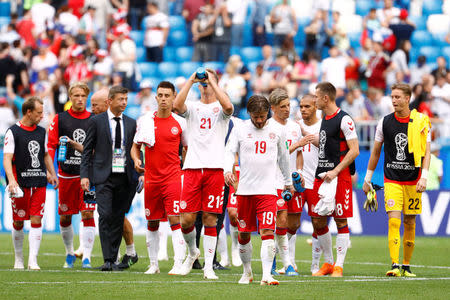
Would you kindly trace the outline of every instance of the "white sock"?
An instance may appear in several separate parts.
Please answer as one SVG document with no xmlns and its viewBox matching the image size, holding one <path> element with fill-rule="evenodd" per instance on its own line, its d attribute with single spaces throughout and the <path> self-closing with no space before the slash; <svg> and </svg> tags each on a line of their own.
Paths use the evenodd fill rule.
<svg viewBox="0 0 450 300">
<path fill-rule="evenodd" d="M 287 233 L 289 245 L 289 257 L 292 264 L 295 264 L 295 257 L 296 245 L 296 241 L 297 235 L 295 234 L 293 235 L 289 233 Z"/>
<path fill-rule="evenodd" d="M 64 246 L 65 244 L 66 255 L 71 254 L 69 255 L 74 255 L 73 238 L 73 229 L 72 225 L 68 225 L 70 226 L 64 227 L 60 226 L 61 235 L 63 240 Z"/>
<path fill-rule="evenodd" d="M 313 237 L 312 238 L 312 261 L 311 265 L 315 267 L 316 267 L 316 265 L 318 270 L 320 266 L 320 258 L 322 254 L 322 250 L 319 242 L 317 238 Z"/>
<path fill-rule="evenodd" d="M 196 253 L 197 246 L 196 245 L 196 230 L 194 226 L 194 229 L 190 232 L 186 234 L 187 233 L 183 233 L 183 237 L 188 247 L 189 253 L 189 254 L 192 258 Z"/>
<path fill-rule="evenodd" d="M 219 238 L 218 236 L 217 250 L 219 253 L 222 261 L 228 261 L 228 253 L 227 240 L 227 236 L 224 228 L 223 227 L 220 231 Z"/>
<path fill-rule="evenodd" d="M 251 273 L 252 271 L 251 265 L 252 251 L 252 246 L 251 239 L 247 244 L 243 245 L 239 243 L 238 245 L 239 249 L 239 253 L 243 266 L 244 273 Z"/>
<path fill-rule="evenodd" d="M 336 242 L 337 256 L 335 266 L 343 267 L 349 242 L 349 233 L 338 233 L 337 235 Z"/>
<path fill-rule="evenodd" d="M 134 256 L 136 255 L 135 246 L 133 242 L 131 245 L 126 245 L 126 255 L 130 256 Z"/>
<path fill-rule="evenodd" d="M 168 231 L 168 222 L 161 222 L 159 228 L 159 244 L 158 257 L 167 257 L 168 255 L 167 249 Z"/>
<path fill-rule="evenodd" d="M 275 254 L 275 243 L 273 239 L 267 239 L 262 241 L 261 246 L 261 258 L 262 264 L 263 278 L 268 277 L 266 276 L 271 276 L 271 270 L 273 261 Z"/>
<path fill-rule="evenodd" d="M 217 240 L 217 236 L 214 236 L 204 235 L 203 240 L 204 255 L 205 261 L 204 269 L 213 269 L 213 261 L 216 248 Z"/>
<path fill-rule="evenodd" d="M 240 246 L 237 245 L 239 245 L 238 240 L 238 227 L 236 226 L 232 226 L 230 223 L 229 228 L 231 237 L 232 245 L 232 249 L 235 249 Z"/>
<path fill-rule="evenodd" d="M 280 256 L 282 260 L 284 268 L 287 269 L 291 263 L 290 259 L 289 246 L 288 239 L 286 234 L 282 235 L 280 235 L 276 234 L 275 236 Z"/>
<path fill-rule="evenodd" d="M 77 248 L 81 251 L 83 251 L 84 247 L 85 247 L 84 242 L 84 238 L 83 236 L 85 232 L 84 227 L 84 223 L 81 221 L 79 225 L 79 248 Z"/>
<path fill-rule="evenodd" d="M 181 265 L 183 262 L 185 258 L 186 254 L 186 243 L 184 239 L 180 228 L 176 230 L 172 231 L 172 241 L 174 253 L 174 264 L 177 265 Z"/>
<path fill-rule="evenodd" d="M 331 234 L 328 230 L 328 232 L 322 235 L 318 235 L 318 240 L 323 253 L 325 262 L 331 264 L 335 263 L 334 262 L 332 248 L 332 239 Z"/>
<path fill-rule="evenodd" d="M 37 264 L 37 257 L 40 247 L 42 236 L 42 226 L 38 228 L 31 227 L 29 233 L 29 259 L 28 264 L 30 265 Z"/>
<path fill-rule="evenodd" d="M 14 249 L 16 259 L 17 258 L 22 258 L 23 260 L 23 249 L 24 233 L 23 229 L 19 230 L 17 230 L 13 228 L 12 231 L 12 238 Z"/>
<path fill-rule="evenodd" d="M 91 260 L 91 256 L 94 244 L 95 238 L 95 227 L 91 226 L 85 227 L 84 225 L 82 228 L 83 234 L 79 234 L 82 236 L 82 244 L 84 248 L 82 249 L 83 253 L 83 258 L 81 259 L 89 258 L 87 259 Z"/>
<path fill-rule="evenodd" d="M 147 230 L 146 235 L 146 240 L 148 253 L 150 261 L 150 265 L 158 265 L 158 260 L 159 240 L 159 232 L 157 231 L 151 231 Z"/>
</svg>

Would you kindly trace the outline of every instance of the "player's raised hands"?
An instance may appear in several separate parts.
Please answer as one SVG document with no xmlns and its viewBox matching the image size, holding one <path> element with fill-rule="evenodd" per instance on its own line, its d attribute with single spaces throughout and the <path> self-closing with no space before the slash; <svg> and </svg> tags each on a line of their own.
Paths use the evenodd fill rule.
<svg viewBox="0 0 450 300">
<path fill-rule="evenodd" d="M 229 172 L 227 172 L 224 176 L 225 184 L 229 186 L 232 186 L 236 184 L 236 177 L 233 173 Z"/>
</svg>

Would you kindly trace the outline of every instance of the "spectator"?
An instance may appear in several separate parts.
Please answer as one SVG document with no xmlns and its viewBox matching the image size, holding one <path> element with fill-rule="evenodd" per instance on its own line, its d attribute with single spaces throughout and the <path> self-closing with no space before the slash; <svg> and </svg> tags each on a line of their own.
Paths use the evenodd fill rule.
<svg viewBox="0 0 450 300">
<path fill-rule="evenodd" d="M 156 95 L 152 90 L 152 85 L 150 81 L 146 79 L 142 80 L 139 86 L 140 90 L 136 97 L 136 101 L 141 107 L 141 115 L 143 115 L 148 112 L 151 111 L 157 111 L 158 107 L 158 104 L 156 100 Z"/>
<path fill-rule="evenodd" d="M 265 28 L 265 19 L 267 12 L 267 4 L 266 0 L 255 0 L 255 6 L 251 17 L 253 40 L 253 46 L 261 47 L 265 45 L 266 41 L 265 36 L 266 33 Z"/>
<path fill-rule="evenodd" d="M 413 102 L 410 102 L 410 109 L 416 109 L 420 112 L 423 113 L 429 117 L 431 122 L 431 120 L 435 118 L 430 105 L 430 104 L 432 100 L 431 92 L 434 84 L 434 77 L 430 75 L 425 75 L 423 79 L 423 89 L 421 94 L 417 97 L 415 99 Z"/>
<path fill-rule="evenodd" d="M 134 0 L 129 2 L 128 11 L 130 12 L 127 14 L 128 18 L 128 22 L 134 30 L 142 30 L 141 25 L 142 21 L 144 18 L 146 14 L 147 0 Z"/>
<path fill-rule="evenodd" d="M 107 40 L 108 46 L 109 48 L 113 41 L 114 42 L 117 36 L 117 29 L 120 28 L 125 27 L 127 31 L 131 31 L 132 30 L 131 26 L 127 23 L 126 22 L 127 11 L 121 11 L 117 11 L 117 12 L 113 14 L 113 17 L 114 23 L 109 30 L 107 36 Z"/>
<path fill-rule="evenodd" d="M 38 40 L 38 47 L 39 51 L 37 55 L 32 58 L 31 65 L 31 71 L 32 73 L 31 78 L 31 82 L 36 82 L 38 72 L 46 68 L 49 72 L 49 74 L 53 73 L 54 69 L 57 67 L 58 63 L 57 57 L 48 49 L 50 41 L 48 40 Z"/>
<path fill-rule="evenodd" d="M 318 63 L 313 52 L 308 51 L 304 51 L 302 56 L 302 60 L 295 63 L 293 70 L 291 74 L 291 79 L 297 83 L 297 96 L 300 97 L 308 93 L 308 90 L 311 83 L 316 83 L 319 75 L 319 70 Z"/>
<path fill-rule="evenodd" d="M 228 12 L 231 13 L 232 17 L 231 40 L 231 46 L 238 47 L 242 47 L 243 45 L 242 39 L 243 39 L 244 22 L 246 18 L 247 14 L 248 4 L 249 0 L 227 0 L 227 4 Z"/>
<path fill-rule="evenodd" d="M 347 29 L 342 21 L 341 16 L 339 11 L 334 11 L 332 14 L 332 18 L 333 22 L 331 26 L 330 32 L 328 34 L 333 37 L 334 43 L 338 48 L 341 52 L 346 51 L 348 50 L 350 46 L 350 42 L 347 36 Z"/>
<path fill-rule="evenodd" d="M 70 85 L 76 82 L 83 82 L 88 83 L 92 77 L 92 74 L 89 69 L 85 57 L 83 47 L 79 46 L 71 52 L 71 62 L 66 69 L 64 74 L 64 78 L 68 83 Z"/>
<path fill-rule="evenodd" d="M 415 29 L 415 24 L 408 19 L 408 12 L 405 8 L 400 11 L 399 19 L 399 23 L 394 24 L 390 24 L 389 27 L 392 31 L 398 41 L 405 40 L 410 40 L 412 34 Z"/>
<path fill-rule="evenodd" d="M 373 41 L 373 46 L 374 54 L 370 60 L 367 68 L 365 73 L 365 77 L 367 78 L 368 83 L 368 87 L 378 88 L 384 91 L 386 90 L 386 74 L 390 65 L 390 59 L 383 51 L 382 41 L 378 39 Z"/>
<path fill-rule="evenodd" d="M 53 22 L 55 14 L 55 8 L 50 5 L 51 0 L 45 0 L 40 3 L 33 4 L 31 8 L 31 15 L 35 28 L 34 28 L 36 36 L 38 36 L 42 33 L 46 31 L 48 27 L 54 26 Z"/>
<path fill-rule="evenodd" d="M 296 50 L 294 46 L 294 42 L 293 37 L 289 36 L 286 36 L 280 48 L 277 48 L 276 51 L 277 56 L 281 54 L 285 55 L 287 56 L 290 63 L 293 64 L 297 61 L 299 60 Z"/>
<path fill-rule="evenodd" d="M 73 14 L 79 19 L 81 18 L 83 14 L 83 10 L 84 0 L 68 0 L 67 3 L 68 7 L 72 10 Z"/>
<path fill-rule="evenodd" d="M 184 3 L 182 12 L 182 16 L 185 18 L 186 26 L 188 34 L 188 43 L 191 47 L 192 43 L 192 34 L 191 30 L 188 30 L 192 27 L 192 23 L 197 16 L 200 12 L 200 8 L 204 6 L 207 2 L 206 0 L 185 0 Z"/>
<path fill-rule="evenodd" d="M 392 66 L 390 71 L 387 75 L 386 81 L 387 81 L 388 88 L 395 83 L 400 82 L 398 83 L 405 82 L 409 82 L 410 76 L 410 71 L 408 66 L 409 60 L 409 52 L 411 48 L 411 44 L 409 40 L 401 40 L 399 46 L 399 48 L 392 54 L 391 59 L 391 66 Z"/>
<path fill-rule="evenodd" d="M 286 89 L 291 79 L 292 66 L 289 63 L 287 56 L 281 54 L 276 58 L 277 68 L 278 70 L 274 73 L 271 84 L 271 90 L 273 90 L 277 88 L 282 88 Z M 293 94 L 291 90 L 290 97 L 290 99 Z M 296 92 L 295 90 L 294 95 Z"/>
<path fill-rule="evenodd" d="M 98 90 L 101 86 L 106 86 L 110 80 L 114 66 L 113 67 L 113 62 L 107 51 L 103 49 L 98 49 L 95 54 L 97 58 L 97 60 L 94 65 L 93 70 L 94 80 L 94 90 Z"/>
<path fill-rule="evenodd" d="M 122 78 L 122 85 L 132 91 L 136 91 L 135 73 L 136 51 L 136 45 L 134 41 L 128 37 L 129 32 L 124 28 L 117 31 L 118 36 L 111 46 L 110 53 L 111 53 L 111 57 L 114 63 L 114 70 L 120 74 Z"/>
<path fill-rule="evenodd" d="M 2 29 L 0 38 L 0 42 L 5 42 L 11 44 L 15 41 L 18 40 L 20 40 L 21 37 L 20 36 L 15 29 L 15 27 L 12 23 L 8 24 L 4 27 Z"/>
<path fill-rule="evenodd" d="M 190 101 L 192 102 L 199 101 L 200 99 L 200 95 L 198 89 L 190 89 L 186 98 L 186 101 Z M 185 77 L 181 76 L 175 79 L 175 86 L 178 92 L 181 91 L 181 90 L 186 83 L 187 81 Z"/>
<path fill-rule="evenodd" d="M 369 101 L 369 109 L 371 112 L 370 116 L 375 120 L 378 120 L 394 111 L 390 97 L 383 97 L 383 91 L 379 89 L 373 88 L 369 88 L 367 93 L 367 97 Z"/>
<path fill-rule="evenodd" d="M 353 65 L 354 63 L 352 59 L 344 52 L 340 52 L 337 46 L 332 46 L 329 51 L 329 57 L 323 60 L 322 65 L 322 81 L 327 81 L 333 84 L 336 88 L 342 90 L 338 94 L 342 93 L 346 86 L 345 77 L 345 68 L 349 65 Z"/>
<path fill-rule="evenodd" d="M 150 2 L 147 7 L 149 15 L 146 17 L 145 22 L 146 31 L 145 34 L 144 46 L 146 47 L 146 55 L 148 61 L 159 62 L 163 62 L 163 49 L 166 44 L 169 31 L 169 21 L 168 16 L 163 13 L 159 11 L 157 4 L 154 2 Z"/>
<path fill-rule="evenodd" d="M 272 10 L 270 16 L 270 21 L 273 27 L 274 37 L 274 46 L 280 48 L 286 37 L 294 37 L 296 34 L 298 28 L 295 11 L 288 3 L 288 0 L 283 0 L 280 4 L 275 6 Z"/>
<path fill-rule="evenodd" d="M 8 43 L 1 43 L 0 46 L 0 70 L 2 70 L 0 73 L 0 97 L 5 96 L 6 94 L 6 85 L 7 87 L 6 80 L 8 76 L 8 75 L 12 75 L 14 79 L 15 76 L 16 64 L 13 58 L 9 55 L 10 47 Z"/>
<path fill-rule="evenodd" d="M 13 113 L 13 111 L 9 106 L 6 97 L 0 96 L 0 138 L 3 142 L 3 137 L 6 132 L 7 129 L 15 123 L 16 119 Z"/>
<path fill-rule="evenodd" d="M 246 94 L 246 83 L 244 79 L 239 75 L 237 66 L 231 62 L 226 65 L 225 73 L 222 77 L 219 82 L 219 87 L 223 89 L 225 93 L 229 96 L 231 102 L 235 108 L 235 115 L 238 115 L 239 111 L 242 107 L 241 102 L 242 97 Z"/>
<path fill-rule="evenodd" d="M 440 146 L 440 145 L 434 142 L 432 144 L 431 142 L 430 152 L 431 150 L 430 161 L 429 170 L 427 182 L 427 186 L 426 190 L 439 190 L 443 175 L 443 161 L 439 158 Z"/>
<path fill-rule="evenodd" d="M 261 63 L 259 63 L 256 68 L 251 80 L 250 85 L 253 92 L 253 94 L 257 94 L 262 95 L 268 98 L 270 93 L 271 87 L 272 74 L 264 69 L 264 65 Z"/>
<path fill-rule="evenodd" d="M 433 87 L 431 91 L 431 96 L 433 100 L 432 105 L 432 111 L 442 120 L 450 120 L 450 84 L 446 82 L 446 78 L 442 75 L 438 75 L 437 78 L 436 83 Z"/>
<path fill-rule="evenodd" d="M 310 51 L 314 51 L 322 58 L 322 50 L 325 45 L 330 43 L 329 38 L 326 32 L 327 22 L 327 16 L 325 11 L 321 10 L 317 10 L 316 14 L 308 26 L 304 30 L 306 34 L 306 45 L 305 50 Z"/>
<path fill-rule="evenodd" d="M 90 5 L 86 7 L 86 11 L 85 13 L 80 20 L 78 36 L 78 43 L 84 45 L 89 40 L 93 38 L 98 38 L 99 24 L 96 23 L 95 14 L 96 10 L 97 9 L 93 6 Z"/>
<path fill-rule="evenodd" d="M 449 72 L 449 70 L 447 67 L 447 62 L 445 58 L 446 57 L 440 56 L 437 59 L 437 68 L 432 71 L 431 73 L 436 80 L 439 74 L 443 76 L 444 77 L 446 77 Z"/>
<path fill-rule="evenodd" d="M 213 40 L 215 51 L 215 61 L 228 61 L 230 55 L 231 39 L 231 30 L 232 22 L 231 15 L 228 11 L 226 4 L 220 4 L 216 6 L 214 18 L 215 28 L 214 33 Z"/>
<path fill-rule="evenodd" d="M 229 58 L 229 59 L 228 63 L 234 67 L 237 71 L 240 76 L 244 79 L 246 88 L 246 93 L 242 97 L 241 102 L 241 106 L 245 108 L 245 101 L 247 97 L 247 93 L 250 89 L 250 87 L 249 83 L 251 79 L 251 74 L 249 70 L 246 65 L 242 62 L 241 57 L 238 55 L 234 55 Z"/>
<path fill-rule="evenodd" d="M 114 2 L 117 4 L 117 0 L 84 0 L 84 7 L 86 8 L 89 6 L 95 7 L 95 24 L 97 24 L 97 38 L 101 48 L 106 49 L 107 48 L 106 37 L 106 30 L 109 25 L 109 19 L 110 15 L 114 12 L 113 7 L 111 3 Z"/>
<path fill-rule="evenodd" d="M 33 23 L 31 12 L 30 10 L 26 10 L 25 9 L 23 18 L 17 23 L 16 28 L 16 29 L 18 33 L 22 38 L 25 46 L 29 46 L 35 49 L 37 46 L 35 36 L 36 38 L 34 27 L 35 29 L 34 21 Z"/>
<path fill-rule="evenodd" d="M 345 100 L 341 103 L 340 108 L 351 116 L 354 121 L 359 121 L 368 119 L 369 115 L 365 106 L 364 99 L 358 98 L 355 97 L 355 93 L 352 92 L 354 91 L 350 91 L 345 95 Z"/>
<path fill-rule="evenodd" d="M 362 46 L 360 51 L 359 58 L 360 65 L 359 70 L 360 74 L 364 74 L 367 69 L 369 62 L 371 58 L 374 54 L 372 47 L 372 40 L 368 37 L 367 37 L 363 39 L 363 41 Z"/>
<path fill-rule="evenodd" d="M 51 90 L 49 96 L 53 104 L 55 113 L 59 113 L 64 111 L 64 107 L 68 100 L 68 85 L 64 78 L 62 69 L 58 67 L 55 69 L 53 78 L 51 82 Z"/>
<path fill-rule="evenodd" d="M 376 12 L 377 18 L 380 22 L 383 27 L 389 27 L 390 24 L 395 24 L 399 23 L 399 21 L 400 9 L 396 7 L 393 6 L 393 1 L 391 0 L 384 0 L 384 8 L 378 8 Z"/>
<path fill-rule="evenodd" d="M 262 51 L 263 59 L 260 63 L 263 65 L 263 69 L 266 71 L 273 71 L 274 68 L 276 64 L 275 59 L 274 61 L 272 46 L 270 45 L 265 45 L 262 47 Z"/>
<path fill-rule="evenodd" d="M 194 61 L 198 61 L 202 62 L 214 60 L 213 45 L 212 40 L 214 32 L 214 25 L 213 21 L 214 17 L 214 10 L 213 5 L 207 4 L 201 8 L 201 12 L 192 23 L 192 33 L 194 45 L 194 53 L 192 59 Z"/>
<path fill-rule="evenodd" d="M 58 18 L 57 26 L 58 30 L 62 33 L 66 33 L 68 34 L 75 35 L 78 33 L 79 25 L 79 20 L 77 16 L 72 13 L 72 9 L 68 6 L 67 5 L 63 5 L 60 9 L 57 14 L 57 20 Z"/>
<path fill-rule="evenodd" d="M 410 102 L 411 103 L 421 95 L 423 91 L 423 87 L 421 83 L 418 83 L 414 85 L 412 89 L 412 93 L 411 97 Z"/>
<path fill-rule="evenodd" d="M 372 33 L 377 31 L 380 30 L 381 26 L 380 20 L 377 17 L 377 11 L 375 8 L 371 8 L 367 16 L 364 17 L 363 22 L 363 26 L 364 30 L 366 30 Z"/>
<path fill-rule="evenodd" d="M 359 74 L 360 64 L 359 59 L 356 54 L 353 48 L 350 48 L 348 52 L 349 59 L 354 63 L 348 65 L 345 69 L 345 79 L 347 88 L 351 90 L 358 87 L 359 86 L 359 82 L 360 72 Z"/>
<path fill-rule="evenodd" d="M 411 68 L 410 75 L 411 75 L 410 79 L 410 83 L 411 85 L 415 85 L 421 82 L 422 82 L 422 80 L 423 76 L 431 73 L 430 69 L 426 63 L 426 56 L 422 55 L 417 58 L 417 64 Z"/>
</svg>

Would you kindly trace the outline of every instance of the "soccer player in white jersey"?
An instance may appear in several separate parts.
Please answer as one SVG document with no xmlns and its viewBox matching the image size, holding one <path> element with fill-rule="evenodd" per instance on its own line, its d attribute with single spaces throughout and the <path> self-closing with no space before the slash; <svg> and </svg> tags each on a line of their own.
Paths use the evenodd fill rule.
<svg viewBox="0 0 450 300">
<path fill-rule="evenodd" d="M 318 162 L 318 149 L 314 144 L 310 143 L 303 145 L 300 141 L 290 146 L 295 148 L 301 149 L 303 156 L 303 165 L 301 170 L 301 174 L 305 182 L 305 190 L 302 194 L 303 203 L 310 203 L 313 191 L 313 185 L 315 177 L 315 173 Z M 300 125 L 305 132 L 313 136 L 319 134 L 321 124 L 321 120 L 317 116 L 317 108 L 315 102 L 315 95 L 308 94 L 303 96 L 300 102 L 300 111 L 302 118 L 300 121 Z M 319 263 L 322 252 L 320 245 L 317 239 L 317 235 L 314 231 L 312 237 L 312 257 L 311 270 L 312 274 L 316 273 L 319 269 Z M 295 243 L 291 243 L 292 237 L 289 244 L 291 253 L 295 253 Z"/>
<path fill-rule="evenodd" d="M 219 88 L 217 83 L 218 79 L 217 75 L 213 70 L 207 69 L 207 78 L 200 80 L 196 78 L 196 73 L 192 74 L 175 99 L 174 106 L 175 111 L 185 117 L 187 122 L 188 146 L 183 168 L 184 174 L 183 189 L 180 204 L 181 225 L 184 238 L 188 246 L 189 253 L 182 267 L 181 275 L 186 275 L 191 271 L 193 263 L 199 257 L 200 252 L 196 245 L 196 231 L 194 225 L 198 211 L 203 211 L 202 218 L 204 229 L 204 238 L 203 242 L 205 259 L 204 274 L 204 279 L 218 279 L 213 270 L 213 261 L 217 240 L 217 215 L 222 213 L 224 182 L 223 174 L 225 145 L 225 139 L 228 129 L 228 124 L 233 111 L 233 106 L 228 96 Z M 186 102 L 186 97 L 192 85 L 198 81 L 201 97 L 199 102 Z"/>
<path fill-rule="evenodd" d="M 240 173 L 239 184 L 236 192 L 238 207 L 239 251 L 244 270 L 239 284 L 249 284 L 253 279 L 251 264 L 252 253 L 251 232 L 258 230 L 262 238 L 261 251 L 261 257 L 263 273 L 260 285 L 278 285 L 278 281 L 271 276 L 271 267 L 275 252 L 274 234 L 276 214 L 276 170 L 280 167 L 284 181 L 284 188 L 294 192 L 289 167 L 289 155 L 284 132 L 279 126 L 267 121 L 270 104 L 264 96 L 254 95 L 248 100 L 247 109 L 251 119 L 234 128 L 227 143 L 224 174 L 226 184 L 232 185 L 236 182 L 236 178 L 232 171 L 236 152 L 240 157 Z"/>
<path fill-rule="evenodd" d="M 283 263 L 283 267 L 279 272 L 289 276 L 293 276 L 298 275 L 295 263 L 295 254 L 293 261 L 290 256 L 290 247 L 289 238 L 296 236 L 296 232 L 300 225 L 300 217 L 302 209 L 302 202 L 300 193 L 295 192 L 291 200 L 287 202 L 283 200 L 281 193 L 283 192 L 284 184 L 283 176 L 279 168 L 276 175 L 277 185 L 277 213 L 275 237 L 278 250 L 280 254 Z M 290 111 L 290 101 L 286 90 L 281 88 L 277 88 L 270 94 L 269 99 L 273 115 L 269 122 L 283 130 L 286 136 L 288 147 L 300 141 L 302 137 L 300 125 L 289 119 Z M 297 148 L 290 151 L 289 168 L 291 173 L 301 168 L 302 164 L 302 156 L 301 151 L 297 151 Z M 275 269 L 275 260 L 272 269 L 272 274 L 278 275 Z M 304 138 L 302 140 L 303 145 L 306 143 Z M 290 233 L 288 238 L 287 232 Z"/>
</svg>

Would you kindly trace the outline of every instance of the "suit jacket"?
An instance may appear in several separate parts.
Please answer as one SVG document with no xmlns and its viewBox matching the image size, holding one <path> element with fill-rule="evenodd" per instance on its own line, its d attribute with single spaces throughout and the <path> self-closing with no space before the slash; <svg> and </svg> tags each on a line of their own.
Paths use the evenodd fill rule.
<svg viewBox="0 0 450 300">
<path fill-rule="evenodd" d="M 90 179 L 92 185 L 100 184 L 105 182 L 112 172 L 112 144 L 111 129 L 109 123 L 107 111 L 89 119 L 87 134 L 86 136 L 80 169 L 80 177 Z M 134 163 L 131 157 L 130 153 L 136 129 L 136 121 L 122 113 L 124 130 L 123 128 L 125 142 L 124 140 L 125 147 L 126 163 L 125 170 L 130 184 L 137 184 L 138 180 L 138 175 L 134 168 Z"/>
</svg>

